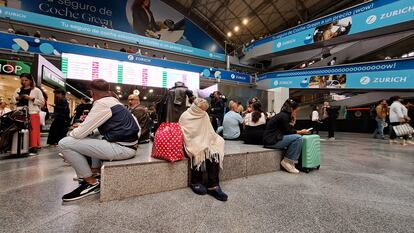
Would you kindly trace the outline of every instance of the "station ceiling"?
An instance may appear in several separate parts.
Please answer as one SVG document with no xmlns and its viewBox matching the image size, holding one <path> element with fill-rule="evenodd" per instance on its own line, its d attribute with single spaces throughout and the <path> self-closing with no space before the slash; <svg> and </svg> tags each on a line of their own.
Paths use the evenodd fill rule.
<svg viewBox="0 0 414 233">
<path fill-rule="evenodd" d="M 306 22 L 338 11 L 363 2 L 363 0 L 265 0 L 161 0 L 182 13 L 188 18 L 200 26 L 218 42 L 223 45 L 225 40 L 234 46 L 248 44 L 252 39 L 256 40 L 266 36 L 298 25 L 298 22 Z M 247 19 L 247 25 L 243 24 L 243 19 Z M 239 31 L 235 32 L 235 26 L 239 26 Z M 232 36 L 228 37 L 228 32 L 232 32 Z"/>
</svg>

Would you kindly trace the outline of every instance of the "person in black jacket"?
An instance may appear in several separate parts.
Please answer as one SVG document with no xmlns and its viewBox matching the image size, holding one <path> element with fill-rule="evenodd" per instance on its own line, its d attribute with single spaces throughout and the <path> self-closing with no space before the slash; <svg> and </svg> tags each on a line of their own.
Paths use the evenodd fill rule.
<svg viewBox="0 0 414 233">
<path fill-rule="evenodd" d="M 58 89 L 54 91 L 55 97 L 55 105 L 52 105 L 54 109 L 54 119 L 50 127 L 49 133 L 47 141 L 47 144 L 52 145 L 57 145 L 60 140 L 65 137 L 68 131 L 69 115 L 70 111 L 69 108 L 69 104 L 67 100 L 66 99 L 66 91 L 61 89 Z"/>
<path fill-rule="evenodd" d="M 324 105 L 322 109 L 324 122 L 327 125 L 328 129 L 328 140 L 335 140 L 334 134 L 336 126 L 336 120 L 338 116 L 338 108 L 330 106 L 329 102 L 324 102 Z"/>
<path fill-rule="evenodd" d="M 224 117 L 225 99 L 219 91 L 214 91 L 210 96 L 211 100 L 210 109 L 210 115 L 213 119 L 213 121 L 217 121 L 215 122 L 212 122 L 214 130 L 218 129 L 217 128 L 217 127 L 222 125 Z M 213 123 L 215 123 L 217 122 L 217 124 L 216 125 Z"/>
<path fill-rule="evenodd" d="M 82 121 L 84 120 L 82 119 L 81 121 L 81 116 L 85 114 L 85 111 L 88 112 L 91 110 L 92 106 L 91 102 L 90 104 L 90 99 L 87 97 L 82 97 L 81 100 L 81 104 L 78 105 L 75 109 L 75 114 L 73 117 L 73 122 L 71 123 L 78 123 Z"/>
<path fill-rule="evenodd" d="M 290 122 L 294 122 L 296 114 L 299 109 L 298 103 L 291 99 L 287 99 L 281 109 L 281 112 L 275 115 L 268 123 L 264 132 L 263 137 L 263 143 L 266 148 L 280 149 L 287 150 L 284 158 L 281 162 L 281 166 L 291 173 L 296 174 L 300 172 L 295 168 L 294 164 L 298 161 L 302 148 L 303 140 L 301 135 L 308 134 L 308 130 L 304 129 L 299 131 L 295 130 Z"/>
</svg>

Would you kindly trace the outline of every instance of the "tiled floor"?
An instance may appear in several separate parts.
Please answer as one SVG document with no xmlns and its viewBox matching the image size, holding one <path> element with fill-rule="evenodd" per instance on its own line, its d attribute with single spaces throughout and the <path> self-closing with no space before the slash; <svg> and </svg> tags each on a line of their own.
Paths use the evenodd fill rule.
<svg viewBox="0 0 414 233">
<path fill-rule="evenodd" d="M 39 156 L 24 158 L 1 157 L 0 163 L 0 232 L 189 232 L 414 232 L 414 146 L 388 145 L 386 141 L 372 139 L 367 135 L 341 133 L 334 142 L 322 141 L 322 162 L 321 169 L 307 174 L 292 175 L 282 171 L 224 182 L 221 187 L 229 194 L 229 201 L 225 203 L 217 201 L 211 197 L 194 195 L 190 189 L 185 189 L 100 204 L 96 195 L 77 201 L 65 204 L 61 203 L 61 196 L 76 187 L 77 183 L 71 180 L 75 175 L 71 167 L 65 166 L 53 148 L 43 150 Z"/>
</svg>

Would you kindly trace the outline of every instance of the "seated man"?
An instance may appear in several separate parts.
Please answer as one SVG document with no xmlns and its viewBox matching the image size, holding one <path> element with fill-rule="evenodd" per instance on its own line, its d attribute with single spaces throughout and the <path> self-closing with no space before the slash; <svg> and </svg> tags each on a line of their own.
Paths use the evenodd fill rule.
<svg viewBox="0 0 414 233">
<path fill-rule="evenodd" d="M 99 169 L 101 164 L 101 160 L 122 160 L 131 158 L 135 156 L 140 129 L 137 121 L 127 109 L 115 98 L 111 96 L 109 84 L 105 80 L 97 79 L 92 81 L 90 88 L 91 95 L 94 100 L 93 106 L 85 121 L 80 124 L 64 138 L 58 144 L 60 151 L 63 155 L 64 159 L 69 162 L 76 172 L 78 177 L 83 179 L 78 188 L 67 194 L 62 197 L 62 201 L 70 201 L 79 199 L 89 195 L 99 193 L 100 189 L 100 183 L 98 178 L 93 175 L 91 168 L 88 163 L 87 157 L 92 158 L 92 169 Z M 97 128 L 103 139 L 91 138 L 87 137 Z"/>
<path fill-rule="evenodd" d="M 151 120 L 149 114 L 145 108 L 141 106 L 140 105 L 139 95 L 131 94 L 128 98 L 129 111 L 135 116 L 138 121 L 139 125 L 141 129 L 141 135 L 140 133 L 139 143 L 148 143 L 150 134 Z"/>
<path fill-rule="evenodd" d="M 218 132 L 223 131 L 223 135 L 224 139 L 227 139 L 234 140 L 239 138 L 241 134 L 240 126 L 243 122 L 244 121 L 240 114 L 237 112 L 238 108 L 238 104 L 234 101 L 230 101 L 229 105 L 230 111 L 228 112 L 224 115 L 223 126 L 218 128 Z"/>
</svg>

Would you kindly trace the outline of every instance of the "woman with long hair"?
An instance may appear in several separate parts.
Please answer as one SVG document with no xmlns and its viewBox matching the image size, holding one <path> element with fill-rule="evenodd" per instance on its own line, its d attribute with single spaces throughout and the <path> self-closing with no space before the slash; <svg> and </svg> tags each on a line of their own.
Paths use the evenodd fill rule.
<svg viewBox="0 0 414 233">
<path fill-rule="evenodd" d="M 16 103 L 17 109 L 27 107 L 29 112 L 30 118 L 30 130 L 29 128 L 30 136 L 30 147 L 29 154 L 37 154 L 37 149 L 41 148 L 40 139 L 40 117 L 39 113 L 41 108 L 44 104 L 44 98 L 42 92 L 39 88 L 35 87 L 35 83 L 34 79 L 31 74 L 27 73 L 20 74 L 21 87 L 17 89 L 12 97 L 12 103 Z"/>
<path fill-rule="evenodd" d="M 295 163 L 297 162 L 301 152 L 303 142 L 302 135 L 310 133 L 305 128 L 299 131 L 294 129 L 291 123 L 293 117 L 295 119 L 296 114 L 299 110 L 299 106 L 297 102 L 291 99 L 287 99 L 283 105 L 280 112 L 273 117 L 268 123 L 265 131 L 263 137 L 264 146 L 268 148 L 287 150 L 283 160 L 281 162 L 281 166 L 287 170 L 290 173 L 298 174 L 299 172 L 295 167 Z"/>
<path fill-rule="evenodd" d="M 252 111 L 252 112 L 246 114 L 244 118 L 244 133 L 243 138 L 245 143 L 248 144 L 253 144 L 262 145 L 263 143 L 263 133 L 265 129 L 266 125 L 266 117 L 261 108 L 262 106 L 260 102 L 256 102 L 251 105 Z"/>
</svg>

